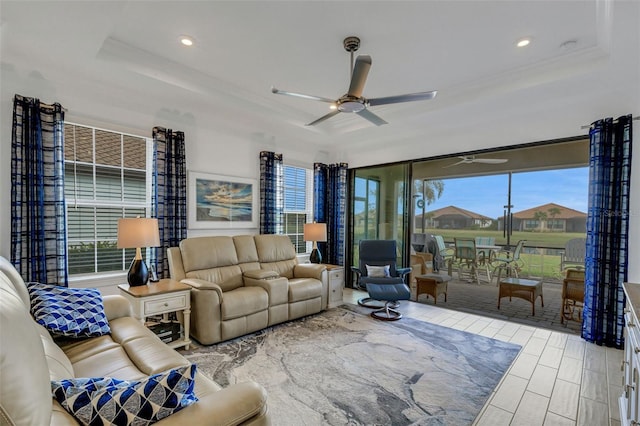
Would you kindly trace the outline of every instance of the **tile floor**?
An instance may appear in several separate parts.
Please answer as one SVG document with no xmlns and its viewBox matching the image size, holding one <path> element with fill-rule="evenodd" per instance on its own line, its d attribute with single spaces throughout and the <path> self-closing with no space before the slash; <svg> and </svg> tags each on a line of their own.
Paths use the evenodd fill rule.
<svg viewBox="0 0 640 426">
<path fill-rule="evenodd" d="M 583 425 L 593 426 L 620 425 L 618 406 L 618 398 L 622 392 L 622 375 L 620 368 L 624 351 L 595 345 L 586 342 L 576 335 L 448 309 L 443 307 L 411 302 L 402 302 L 401 312 L 407 316 L 436 324 L 522 345 L 522 350 L 474 422 L 478 426 L 521 425 L 525 426 L 544 425 Z M 365 293 L 357 290 L 345 289 L 344 302 L 354 303 Z"/>
</svg>

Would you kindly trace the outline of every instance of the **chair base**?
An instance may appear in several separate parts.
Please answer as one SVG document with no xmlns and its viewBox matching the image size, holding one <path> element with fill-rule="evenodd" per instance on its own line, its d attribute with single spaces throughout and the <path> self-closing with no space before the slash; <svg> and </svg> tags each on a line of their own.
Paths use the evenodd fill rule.
<svg viewBox="0 0 640 426">
<path fill-rule="evenodd" d="M 365 297 L 358 300 L 357 302 L 360 306 L 372 309 L 378 309 L 376 310 L 384 309 L 386 305 L 386 302 L 374 299 L 370 297 Z M 390 308 L 397 308 L 400 304 L 397 302 L 391 302 Z"/>
<path fill-rule="evenodd" d="M 376 310 L 370 313 L 373 318 L 385 321 L 394 321 L 398 320 L 402 318 L 402 314 L 392 307 L 394 306 L 392 305 L 399 306 L 399 302 L 389 302 L 381 309 Z"/>
</svg>

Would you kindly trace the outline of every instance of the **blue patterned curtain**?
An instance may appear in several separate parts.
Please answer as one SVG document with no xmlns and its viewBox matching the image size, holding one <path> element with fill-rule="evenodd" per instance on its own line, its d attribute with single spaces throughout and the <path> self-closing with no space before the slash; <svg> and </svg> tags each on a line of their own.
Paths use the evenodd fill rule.
<svg viewBox="0 0 640 426">
<path fill-rule="evenodd" d="M 624 319 L 623 314 L 625 300 L 622 285 L 627 278 L 629 209 L 632 137 L 632 116 L 628 115 L 615 120 L 609 118 L 597 121 L 592 124 L 590 132 L 589 196 L 587 224 L 585 287 L 585 297 L 583 315 L 582 336 L 585 340 L 601 345 L 622 348 L 624 343 L 623 334 Z"/>
<path fill-rule="evenodd" d="M 168 261 L 166 257 L 166 248 L 178 246 L 181 240 L 187 237 L 186 164 L 184 134 L 183 132 L 154 126 L 153 131 L 154 157 L 153 162 L 152 193 L 152 216 L 158 219 L 160 242 L 161 246 L 155 249 L 155 256 L 152 251 L 151 263 L 155 265 L 159 278 L 169 278 L 169 272 Z"/>
<path fill-rule="evenodd" d="M 42 103 L 37 99 L 15 95 L 13 115 L 11 173 L 11 261 L 25 280 L 68 286 L 64 184 L 64 110 L 60 104 L 47 105 Z"/>
<path fill-rule="evenodd" d="M 344 265 L 345 230 L 346 210 L 347 178 L 348 164 L 342 163 L 328 165 L 320 163 L 314 163 L 314 220 L 319 223 L 327 223 L 327 243 L 317 243 L 325 263 L 340 265 Z"/>
<path fill-rule="evenodd" d="M 284 177 L 282 155 L 267 151 L 262 151 L 260 154 L 260 234 L 283 234 L 284 201 Z"/>
</svg>

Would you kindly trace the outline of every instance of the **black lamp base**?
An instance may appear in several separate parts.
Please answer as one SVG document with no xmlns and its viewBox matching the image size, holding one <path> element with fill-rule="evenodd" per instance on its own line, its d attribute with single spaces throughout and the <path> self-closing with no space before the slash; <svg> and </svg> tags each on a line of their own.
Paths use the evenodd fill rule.
<svg viewBox="0 0 640 426">
<path fill-rule="evenodd" d="M 148 281 L 149 276 L 149 272 L 147 267 L 145 263 L 142 259 L 134 259 L 132 262 L 127 276 L 129 285 L 132 286 L 139 286 L 146 285 Z"/>
<path fill-rule="evenodd" d="M 320 252 L 317 248 L 313 248 L 312 253 L 311 251 L 310 257 L 309 259 L 311 263 L 320 264 L 322 260 L 322 257 Z"/>
</svg>

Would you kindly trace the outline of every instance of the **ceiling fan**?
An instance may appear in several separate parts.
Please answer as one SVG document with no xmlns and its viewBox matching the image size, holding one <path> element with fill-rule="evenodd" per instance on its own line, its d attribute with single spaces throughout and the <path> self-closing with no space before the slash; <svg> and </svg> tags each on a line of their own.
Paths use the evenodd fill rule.
<svg viewBox="0 0 640 426">
<path fill-rule="evenodd" d="M 508 159 L 488 158 L 477 158 L 472 155 L 470 156 L 458 156 L 461 160 L 457 162 L 443 167 L 444 168 L 455 166 L 461 164 L 479 163 L 488 164 L 499 164 L 504 163 L 508 161 Z"/>
<path fill-rule="evenodd" d="M 323 97 L 285 91 L 272 87 L 272 93 L 285 95 L 331 103 L 331 112 L 307 124 L 307 126 L 314 126 L 342 112 L 349 113 L 355 113 L 369 121 L 377 126 L 388 124 L 382 118 L 370 111 L 367 107 L 389 104 L 433 99 L 438 91 L 432 91 L 369 99 L 362 96 L 368 73 L 372 63 L 370 55 L 360 55 L 356 58 L 354 67 L 354 52 L 359 49 L 360 41 L 358 37 L 353 36 L 343 39 L 344 49 L 351 54 L 351 79 L 348 92 L 336 100 Z"/>
</svg>

